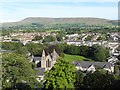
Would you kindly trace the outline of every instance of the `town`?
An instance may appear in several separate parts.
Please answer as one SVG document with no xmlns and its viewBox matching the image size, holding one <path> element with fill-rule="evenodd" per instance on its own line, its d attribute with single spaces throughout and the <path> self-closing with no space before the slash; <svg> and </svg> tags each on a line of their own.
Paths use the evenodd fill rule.
<svg viewBox="0 0 120 90">
<path fill-rule="evenodd" d="M 0 41 L 0 90 L 68 90 L 66 89 L 75 90 L 88 89 L 92 90 L 96 89 L 106 90 L 117 89 L 119 90 L 120 86 L 120 14 L 120 2 L 117 0 L 55 0 L 1 0 L 0 5 Z"/>
<path fill-rule="evenodd" d="M 118 25 L 106 25 L 100 26 L 96 25 L 72 24 L 53 24 L 40 28 L 41 24 L 32 23 L 32 25 L 20 26 L 3 26 L 3 32 L 1 37 L 0 35 L 0 41 L 2 44 L 0 54 L 2 57 L 2 61 L 3 73 L 2 77 L 3 89 L 17 89 L 24 90 L 44 89 L 69 88 L 76 89 L 80 88 L 81 89 L 88 88 L 92 89 L 93 88 L 105 88 L 109 89 L 114 88 L 119 88 L 120 76 L 120 39 Z M 35 25 L 35 27 L 32 26 Z"/>
<path fill-rule="evenodd" d="M 50 32 L 39 32 L 27 33 L 23 33 L 17 32 L 19 33 L 10 33 L 10 35 L 1 36 L 0 39 L 1 37 L 2 42 L 19 42 L 23 43 L 23 45 L 27 44 L 28 43 L 40 43 L 42 44 L 45 37 L 50 36 L 52 36 L 56 38 L 56 39 L 50 42 L 49 43 L 49 44 L 53 44 L 66 43 L 69 45 L 81 46 L 84 45 L 88 46 L 97 45 L 95 44 L 109 48 L 110 57 L 108 58 L 108 62 L 112 63 L 113 64 L 117 62 L 118 61 L 117 56 L 119 56 L 120 54 L 119 47 L 120 49 L 119 41 L 120 37 L 118 32 L 108 33 L 107 32 L 106 39 L 101 39 L 105 37 L 106 36 L 99 34 L 101 33 L 90 33 L 92 32 L 77 34 L 67 34 L 62 37 L 61 35 L 62 40 L 61 38 L 61 40 L 57 40 L 57 37 L 56 36 L 60 33 Z M 38 37 L 38 41 L 37 39 L 35 40 L 36 37 Z"/>
<path fill-rule="evenodd" d="M 24 33 L 20 32 L 14 33 L 10 33 L 9 35 L 5 35 L 0 37 L 3 43 L 6 42 L 18 43 L 19 42 L 23 44 L 24 46 L 30 43 L 44 44 L 45 43 L 52 45 L 60 44 L 64 44 L 78 46 L 88 46 L 90 47 L 94 45 L 97 45 L 108 48 L 109 50 L 109 57 L 107 57 L 107 62 L 101 62 L 95 61 L 97 62 L 85 61 L 74 61 L 72 62 L 75 66 L 77 70 L 85 71 L 90 72 L 90 71 L 93 72 L 97 71 L 95 69 L 96 67 L 94 66 L 98 66 L 110 72 L 114 73 L 116 63 L 120 62 L 118 57 L 120 56 L 120 48 L 119 41 L 120 37 L 118 32 L 107 33 L 106 36 L 103 34 L 99 33 L 87 32 L 79 34 L 75 33 L 76 34 L 70 34 L 60 35 L 62 36 L 57 38 L 60 32 L 56 32 L 52 31 L 54 32 L 33 32 L 27 33 L 29 32 Z M 45 51 L 43 49 L 42 53 L 42 57 L 38 56 L 31 55 L 31 53 L 29 57 L 28 57 L 30 61 L 28 62 L 33 62 L 38 66 L 34 68 L 36 69 L 34 70 L 38 70 L 39 73 L 37 74 L 36 78 L 40 83 L 43 79 L 44 81 L 44 72 L 51 69 L 54 65 L 57 59 L 60 57 L 54 49 L 53 52 L 53 54 L 48 54 L 48 56 L 45 55 Z M 46 37 L 53 37 L 54 39 L 49 41 L 45 40 Z M 118 73 L 116 74 L 120 75 L 120 71 L 118 71 Z M 52 55 L 54 56 L 51 56 Z"/>
</svg>

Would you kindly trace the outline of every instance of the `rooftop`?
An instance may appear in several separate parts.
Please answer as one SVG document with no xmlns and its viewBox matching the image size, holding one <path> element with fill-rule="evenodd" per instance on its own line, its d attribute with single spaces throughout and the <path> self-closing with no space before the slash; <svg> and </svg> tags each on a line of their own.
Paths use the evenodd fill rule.
<svg viewBox="0 0 120 90">
<path fill-rule="evenodd" d="M 102 68 L 109 68 L 113 65 L 111 63 L 105 62 L 99 62 L 87 61 L 73 61 L 73 64 L 76 66 L 80 66 L 84 68 L 88 68 L 92 65 Z"/>
<path fill-rule="evenodd" d="M 35 73 L 37 74 L 35 75 L 40 76 L 38 75 L 43 76 L 44 75 L 45 69 L 46 68 L 35 68 L 36 71 L 39 71 Z"/>
</svg>

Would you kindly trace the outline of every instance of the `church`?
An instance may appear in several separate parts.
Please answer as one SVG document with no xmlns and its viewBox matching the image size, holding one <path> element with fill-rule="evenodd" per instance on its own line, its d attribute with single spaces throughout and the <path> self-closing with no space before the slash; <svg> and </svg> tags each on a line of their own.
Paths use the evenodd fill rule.
<svg viewBox="0 0 120 90">
<path fill-rule="evenodd" d="M 38 71 L 38 73 L 36 75 L 37 80 L 39 81 L 43 80 L 44 76 L 44 73 L 46 70 L 50 70 L 54 65 L 56 61 L 59 57 L 58 53 L 55 51 L 55 48 L 52 53 L 46 53 L 44 49 L 42 52 L 41 58 L 40 56 L 32 56 L 32 60 L 31 61 L 35 63 L 37 67 L 34 69 Z"/>
</svg>

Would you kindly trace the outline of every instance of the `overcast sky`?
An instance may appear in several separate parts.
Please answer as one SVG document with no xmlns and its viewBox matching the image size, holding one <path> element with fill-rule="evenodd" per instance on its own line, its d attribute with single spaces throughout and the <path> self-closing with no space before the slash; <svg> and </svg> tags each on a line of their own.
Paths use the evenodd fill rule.
<svg viewBox="0 0 120 90">
<path fill-rule="evenodd" d="M 62 17 L 95 17 L 99 18 L 114 19 L 118 20 L 118 1 L 120 0 L 8 0 L 1 0 L 0 7 L 0 22 L 7 22 L 18 21 L 28 17 Z"/>
</svg>

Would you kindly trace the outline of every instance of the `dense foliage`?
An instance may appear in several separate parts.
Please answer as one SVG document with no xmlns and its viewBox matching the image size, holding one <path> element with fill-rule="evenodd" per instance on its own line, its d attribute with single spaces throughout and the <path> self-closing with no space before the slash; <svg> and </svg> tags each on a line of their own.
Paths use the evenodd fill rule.
<svg viewBox="0 0 120 90">
<path fill-rule="evenodd" d="M 61 34 L 57 34 L 56 38 L 58 42 L 59 41 L 63 41 L 63 35 Z"/>
<path fill-rule="evenodd" d="M 87 57 L 92 59 L 96 61 L 106 61 L 106 60 L 109 56 L 109 52 L 107 48 L 101 46 L 95 45 L 91 47 L 87 46 L 81 46 L 67 45 L 66 47 L 65 45 L 64 52 L 65 53 L 73 55 L 78 55 Z"/>
<path fill-rule="evenodd" d="M 118 27 L 116 27 L 118 24 L 119 23 L 115 22 L 117 24 L 112 24 L 112 23 L 108 25 L 102 25 L 98 24 L 100 25 L 94 24 L 92 25 L 84 23 L 70 23 L 69 21 L 69 23 L 53 24 L 46 25 L 38 23 L 33 23 L 21 25 L 14 25 L 16 24 L 12 25 L 10 25 L 6 26 L 8 25 L 4 25 L 0 28 L 2 28 L 2 35 L 7 35 L 12 32 L 19 32 L 17 31 L 24 32 L 41 32 L 45 31 L 44 32 L 48 30 L 57 30 L 55 31 L 60 30 L 66 32 L 69 34 L 78 33 L 80 33 L 84 31 L 85 32 L 90 32 L 88 31 L 95 32 L 105 33 L 110 32 L 116 32 L 114 31 L 118 32 Z M 101 24 L 103 24 L 102 22 Z M 115 27 L 113 27 L 114 25 Z"/>
<path fill-rule="evenodd" d="M 54 36 L 48 35 L 50 36 L 46 36 L 43 40 L 43 43 L 47 42 L 51 42 L 56 41 L 56 38 Z"/>
<path fill-rule="evenodd" d="M 3 67 L 2 72 L 2 86 L 3 90 L 12 89 L 26 90 L 30 89 L 28 90 L 33 90 L 35 88 L 39 88 L 41 86 L 40 83 L 39 84 L 35 78 L 35 74 L 31 64 L 29 64 L 29 61 L 23 56 L 18 54 L 12 53 L 4 53 L 2 56 L 2 69 Z"/>
<path fill-rule="evenodd" d="M 83 88 L 87 88 L 91 89 L 96 88 L 106 89 L 117 88 L 115 87 L 114 86 L 114 85 L 116 82 L 117 81 L 117 82 L 120 81 L 118 77 L 116 81 L 116 79 L 115 78 L 113 74 L 109 74 L 109 73 L 105 71 L 104 72 L 102 71 L 97 71 L 99 70 L 95 71 L 94 73 L 89 73 L 84 77 L 83 84 Z M 117 84 L 116 85 L 116 86 L 120 84 L 119 83 Z M 120 88 L 120 87 L 116 87 L 119 88 Z"/>
<path fill-rule="evenodd" d="M 109 56 L 109 50 L 103 47 L 96 45 L 94 45 L 93 48 L 94 49 L 93 54 L 94 60 L 101 61 L 105 61 Z"/>
<path fill-rule="evenodd" d="M 24 45 L 22 43 L 16 42 L 2 42 L 2 49 L 9 50 L 15 50 L 22 47 Z"/>
<path fill-rule="evenodd" d="M 62 88 L 74 88 L 74 84 L 76 75 L 76 70 L 75 66 L 69 63 L 64 61 L 65 60 L 59 59 L 55 65 L 54 65 L 50 71 L 46 73 L 46 76 L 44 86 L 45 89 L 49 89 Z"/>
<path fill-rule="evenodd" d="M 43 37 L 41 36 L 35 36 L 33 40 L 31 41 L 38 41 L 43 39 Z"/>
<path fill-rule="evenodd" d="M 33 55 L 41 55 L 42 51 L 47 45 L 44 46 L 44 45 L 37 43 L 30 43 L 25 46 L 26 48 L 27 46 L 28 51 Z"/>
<path fill-rule="evenodd" d="M 84 75 L 82 71 L 78 70 L 76 73 L 76 79 L 75 86 L 76 90 L 77 88 L 81 88 L 83 85 Z"/>
<path fill-rule="evenodd" d="M 12 42 L 13 43 L 9 42 L 3 42 L 2 45 L 2 49 L 9 50 L 13 50 L 17 53 L 21 54 L 26 55 L 29 53 L 33 54 L 34 55 L 41 55 L 43 49 L 44 49 L 48 52 L 51 53 L 53 50 L 54 48 L 58 53 L 59 55 L 63 57 L 65 55 L 63 55 L 64 53 L 73 55 L 77 55 L 86 57 L 92 59 L 96 61 L 106 61 L 106 60 L 109 56 L 109 50 L 106 48 L 98 45 L 94 45 L 90 47 L 91 46 L 77 46 L 73 45 L 61 44 L 54 45 L 44 44 L 34 43 L 30 43 L 24 46 L 21 43 L 17 42 L 19 43 L 15 42 L 14 43 Z M 47 39 L 49 39 L 48 37 Z"/>
<path fill-rule="evenodd" d="M 26 49 L 28 48 L 24 46 L 20 48 L 17 48 L 15 51 L 15 53 L 22 54 L 22 55 L 27 56 L 29 53 L 28 49 Z"/>
</svg>

